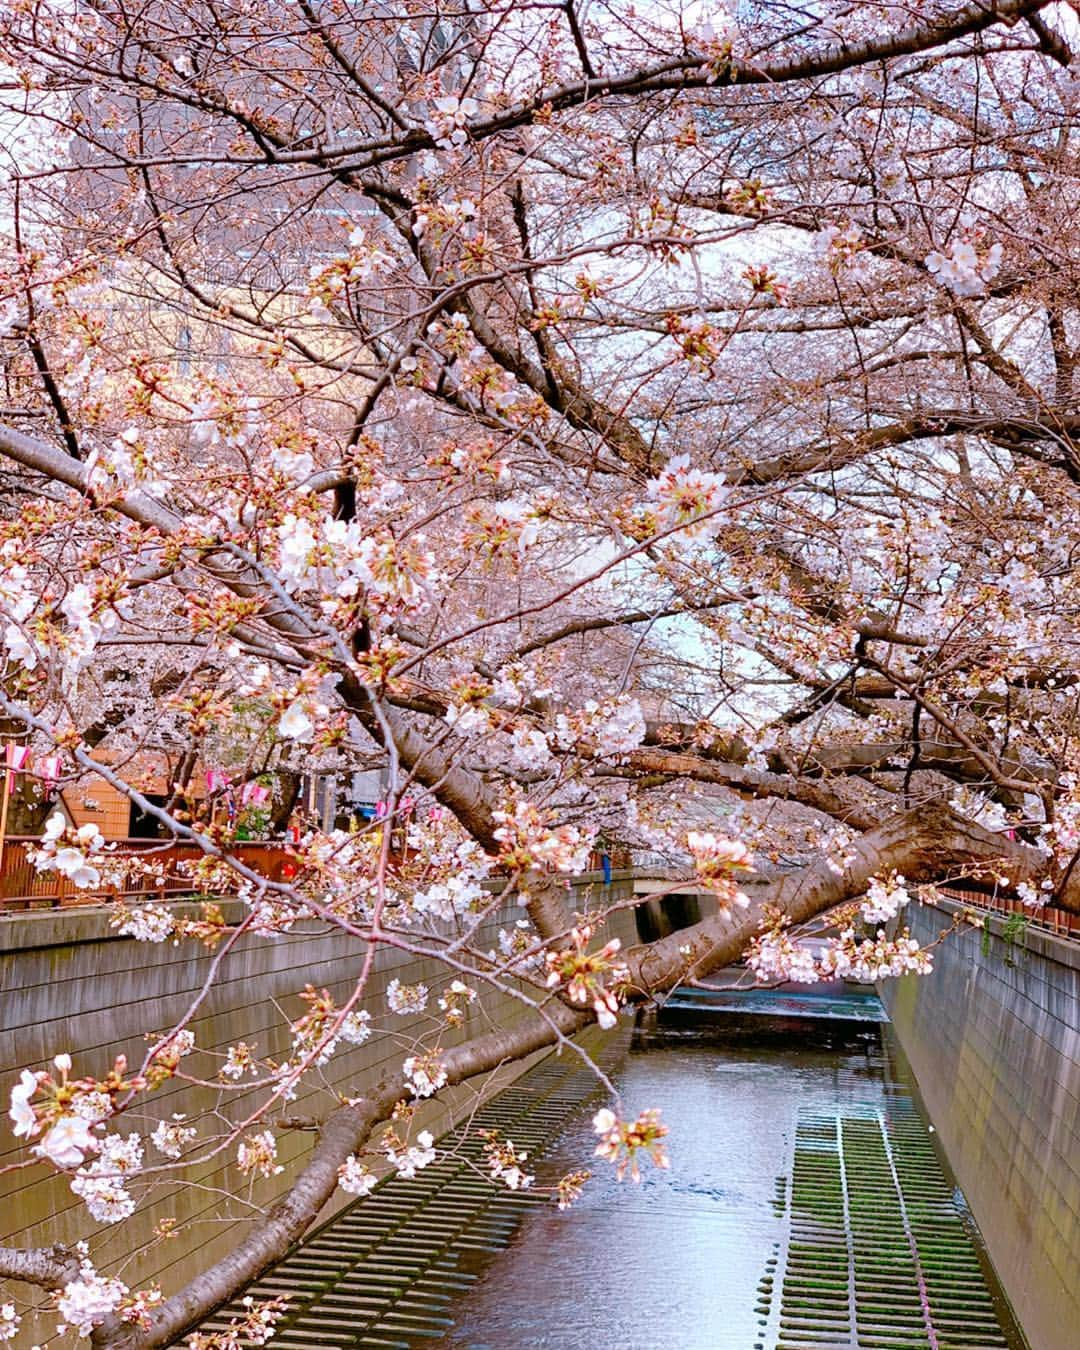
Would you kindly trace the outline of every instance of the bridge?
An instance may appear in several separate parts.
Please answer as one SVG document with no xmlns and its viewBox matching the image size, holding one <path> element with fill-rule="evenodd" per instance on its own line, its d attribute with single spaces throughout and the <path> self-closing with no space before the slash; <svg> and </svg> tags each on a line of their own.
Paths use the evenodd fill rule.
<svg viewBox="0 0 1080 1350">
<path fill-rule="evenodd" d="M 875 987 L 844 980 L 823 981 L 813 984 L 785 983 L 774 986 L 758 986 L 745 968 L 733 966 L 706 979 L 679 986 L 660 1002 L 659 1018 L 662 1022 L 702 1020 L 706 1022 L 725 1017 L 750 1018 L 768 1018 L 785 1025 L 794 1020 L 828 1021 L 854 1024 L 887 1022 L 889 1018 Z"/>
</svg>

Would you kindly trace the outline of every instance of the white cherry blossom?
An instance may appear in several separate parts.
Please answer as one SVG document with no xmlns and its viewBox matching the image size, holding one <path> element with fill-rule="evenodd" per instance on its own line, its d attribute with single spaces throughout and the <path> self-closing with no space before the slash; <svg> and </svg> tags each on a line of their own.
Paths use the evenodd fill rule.
<svg viewBox="0 0 1080 1350">
<path fill-rule="evenodd" d="M 98 1140 L 92 1135 L 89 1124 L 81 1115 L 65 1114 L 57 1118 L 39 1143 L 34 1148 L 34 1152 L 62 1170 L 80 1166 L 87 1155 L 96 1151 L 98 1147 Z"/>
</svg>

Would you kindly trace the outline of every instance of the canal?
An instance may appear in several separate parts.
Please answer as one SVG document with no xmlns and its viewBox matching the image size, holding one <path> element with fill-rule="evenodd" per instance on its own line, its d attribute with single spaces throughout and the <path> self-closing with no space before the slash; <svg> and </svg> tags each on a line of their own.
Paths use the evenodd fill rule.
<svg viewBox="0 0 1080 1350">
<path fill-rule="evenodd" d="M 630 1350 L 738 1350 L 841 1346 L 933 1346 L 969 1350 L 1022 1346 L 984 1259 L 976 1232 L 938 1157 L 905 1069 L 876 1026 L 841 1034 L 810 1022 L 781 1037 L 754 1036 L 752 1019 L 738 1019 L 737 1034 L 685 1030 L 639 1037 L 616 1077 L 628 1111 L 661 1103 L 670 1129 L 671 1170 L 647 1169 L 639 1186 L 616 1183 L 610 1168 L 600 1164 L 577 1206 L 567 1213 L 535 1210 L 457 1309 L 454 1327 L 437 1344 L 441 1350 L 592 1350 L 600 1342 Z M 587 1111 L 565 1131 L 550 1155 L 554 1168 L 573 1167 L 591 1146 Z"/>
<path fill-rule="evenodd" d="M 552 1056 L 482 1109 L 468 1128 L 447 1137 L 445 1158 L 410 1182 L 391 1180 L 315 1235 L 254 1292 L 289 1296 L 292 1311 L 274 1341 L 284 1350 L 313 1346 L 430 1347 L 434 1350 L 593 1350 L 598 1343 L 631 1350 L 823 1350 L 828 1346 L 876 1350 L 1019 1350 L 1024 1345 L 990 1270 L 970 1216 L 939 1155 L 909 1074 L 884 1028 L 804 1022 L 765 1036 L 766 1019 L 724 1017 L 711 1024 L 640 1029 L 609 1064 L 628 1113 L 659 1104 L 670 1129 L 671 1170 L 646 1169 L 640 1186 L 616 1182 L 609 1164 L 597 1162 L 582 1198 L 569 1210 L 490 1188 L 478 1172 L 477 1128 L 495 1126 L 533 1153 L 540 1184 L 582 1165 L 592 1152 L 591 1116 L 600 1102 L 580 1068 Z"/>
</svg>

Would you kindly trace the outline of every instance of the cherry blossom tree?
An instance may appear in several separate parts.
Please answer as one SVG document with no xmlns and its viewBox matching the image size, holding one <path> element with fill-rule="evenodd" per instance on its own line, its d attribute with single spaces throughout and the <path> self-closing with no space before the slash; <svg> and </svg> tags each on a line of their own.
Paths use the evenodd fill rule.
<svg viewBox="0 0 1080 1350">
<path fill-rule="evenodd" d="M 70 777 L 96 773 L 202 855 L 192 887 L 239 891 L 246 918 L 182 918 L 161 906 L 124 907 L 116 922 L 134 938 L 232 944 L 314 922 L 367 944 L 348 1000 L 306 990 L 288 1061 L 270 1066 L 235 1045 L 223 1073 L 250 1076 L 261 1094 L 255 1129 L 199 1140 L 182 1118 L 161 1119 L 146 1141 L 179 1175 L 192 1147 L 234 1150 L 237 1178 L 276 1175 L 275 1110 L 335 1049 L 436 998 L 443 1029 L 487 989 L 509 989 L 532 1010 L 525 1024 L 445 1047 L 440 1031 L 376 1089 L 327 1111 L 310 1161 L 230 1257 L 166 1298 L 98 1273 L 87 1251 L 0 1249 L 0 1275 L 54 1289 L 59 1319 L 102 1346 L 152 1347 L 176 1340 L 283 1254 L 335 1192 L 366 1194 L 372 1157 L 409 1176 L 436 1156 L 402 1108 L 746 956 L 761 979 L 882 978 L 931 965 L 902 929 L 902 910 L 919 886 L 957 877 L 1079 907 L 1080 761 L 1076 747 L 1077 354 L 1076 107 L 1068 12 L 1033 0 L 859 6 L 487 0 L 299 0 L 270 9 L 250 0 L 27 0 L 0 29 L 8 152 L 0 306 L 4 377 L 0 543 L 0 702 L 9 725 Z M 117 1127 L 198 1052 L 183 1021 L 105 1078 L 79 1077 L 66 1051 L 11 1089 L 13 1128 L 102 1221 L 121 1222 L 134 1210 L 147 1145 Z M 288 882 L 254 871 L 190 788 L 193 765 L 220 762 L 226 740 L 245 775 L 381 769 L 385 818 L 350 830 L 309 829 Z M 686 930 L 626 950 L 606 935 L 604 902 L 574 914 L 565 887 L 600 838 L 655 855 L 717 896 L 717 912 Z M 36 864 L 94 888 L 118 865 L 96 831 L 54 816 L 43 831 Z M 643 1156 L 664 1161 L 660 1115 L 614 1104 L 597 1115 L 598 1154 L 633 1177 Z M 387 946 L 434 959 L 447 971 L 443 990 L 390 986 L 386 1009 L 366 1006 L 374 953 Z M 122 766 L 149 749 L 183 764 L 165 807 L 149 801 Z M 480 923 L 512 898 L 528 917 L 497 954 L 479 949 Z M 491 1142 L 490 1175 L 516 1189 L 530 1178 L 512 1144 Z M 742 883 L 761 858 L 787 864 L 750 902 Z M 820 915 L 833 927 L 823 953 L 801 939 Z M 0 1306 L 0 1340 L 15 1333 L 15 1304 Z M 274 1308 L 252 1311 L 253 1341 L 274 1321 Z M 797 817 L 751 805 L 786 801 L 807 809 Z"/>
</svg>

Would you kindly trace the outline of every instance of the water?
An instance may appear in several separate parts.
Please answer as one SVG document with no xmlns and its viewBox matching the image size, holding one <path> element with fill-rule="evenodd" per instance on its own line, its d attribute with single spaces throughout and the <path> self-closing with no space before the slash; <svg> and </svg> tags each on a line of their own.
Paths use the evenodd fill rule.
<svg viewBox="0 0 1080 1350">
<path fill-rule="evenodd" d="M 884 1052 L 878 1028 L 846 1022 L 777 1022 L 765 1017 L 711 1016 L 702 1024 L 639 1034 L 629 1055 L 621 1031 L 601 1040 L 603 1063 L 618 1083 L 627 1115 L 659 1104 L 670 1127 L 671 1171 L 646 1168 L 641 1184 L 619 1183 L 602 1159 L 577 1206 L 561 1214 L 538 1191 L 589 1159 L 595 1142 L 589 1120 L 599 1101 L 594 1077 L 574 1055 L 549 1055 L 443 1138 L 441 1158 L 411 1180 L 392 1178 L 330 1221 L 251 1288 L 256 1298 L 287 1295 L 290 1309 L 273 1339 L 282 1350 L 432 1347 L 443 1350 L 594 1350 L 598 1343 L 629 1350 L 1013 1350 L 1023 1346 L 987 1267 L 964 1204 L 941 1161 L 902 1061 Z M 483 1130 L 494 1128 L 531 1152 L 539 1189 L 513 1193 L 484 1179 Z M 241 1307 L 234 1302 L 203 1325 L 221 1331 Z"/>
<path fill-rule="evenodd" d="M 780 1299 L 769 1297 L 769 1274 L 783 1282 L 796 1126 L 819 1115 L 873 1121 L 901 1097 L 910 1112 L 910 1098 L 883 1055 L 877 1029 L 808 1044 L 805 1023 L 796 1036 L 770 1043 L 689 1035 L 653 1039 L 628 1056 L 617 1078 L 627 1114 L 659 1104 L 669 1127 L 670 1172 L 646 1166 L 641 1185 L 615 1182 L 611 1166 L 599 1160 L 583 1196 L 569 1212 L 540 1207 L 530 1212 L 509 1245 L 453 1309 L 454 1326 L 436 1346 L 440 1350 L 594 1350 L 599 1343 L 625 1350 L 750 1350 L 757 1346 L 822 1344 L 779 1331 Z M 580 1165 L 594 1142 L 588 1121 L 595 1104 L 572 1120 L 540 1169 L 542 1182 Z M 842 1248 L 844 1309 L 848 1298 L 848 1248 Z M 944 1341 L 940 1344 L 983 1346 L 977 1341 Z M 892 1343 L 911 1346 L 934 1343 L 920 1339 Z M 989 1339 L 984 1344 L 1016 1344 L 1016 1340 Z"/>
</svg>

